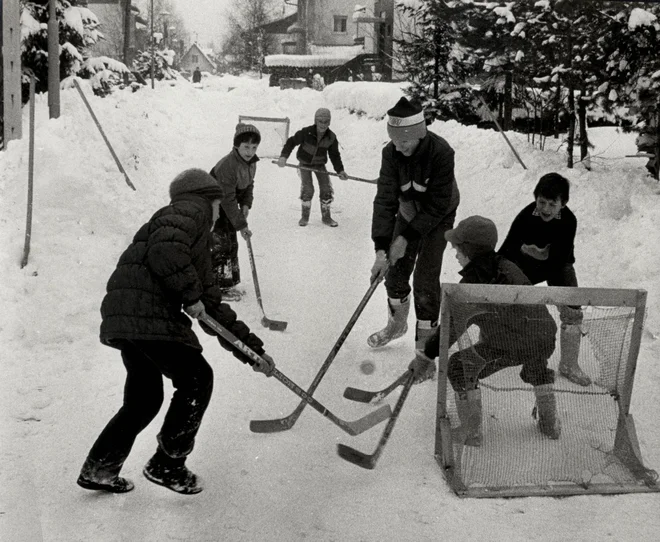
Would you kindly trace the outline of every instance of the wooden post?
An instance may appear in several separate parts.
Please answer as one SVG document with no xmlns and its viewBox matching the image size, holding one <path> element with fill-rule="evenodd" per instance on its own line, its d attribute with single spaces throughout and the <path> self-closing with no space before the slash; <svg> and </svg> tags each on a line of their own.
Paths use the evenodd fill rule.
<svg viewBox="0 0 660 542">
<path fill-rule="evenodd" d="M 154 56 L 155 52 L 154 41 L 154 9 L 153 0 L 150 0 L 150 49 L 151 55 L 150 70 L 151 84 L 151 88 L 154 89 L 154 75 L 155 69 L 154 62 L 155 64 Z"/>
<path fill-rule="evenodd" d="M 136 189 L 124 169 L 112 146 L 106 136 L 97 118 L 81 88 L 77 80 L 74 77 L 73 83 L 81 97 L 101 134 L 120 172 L 124 175 L 126 183 L 134 190 Z"/>
<path fill-rule="evenodd" d="M 127 68 L 131 69 L 130 49 L 131 31 L 131 0 L 124 0 L 124 22 L 123 29 L 124 33 L 123 38 L 123 61 Z M 124 74 L 124 82 L 127 86 L 129 82 L 128 74 Z"/>
<path fill-rule="evenodd" d="M 49 1 L 48 37 L 48 94 L 49 118 L 59 118 L 60 114 L 60 87 L 59 38 L 59 26 L 56 14 L 57 1 Z"/>
<path fill-rule="evenodd" d="M 29 156 L 27 209 L 26 228 L 23 254 L 21 262 L 21 269 L 27 265 L 29 256 L 31 239 L 32 220 L 33 208 L 33 188 L 34 166 L 34 143 L 35 137 L 34 133 L 35 127 L 35 77 L 33 73 L 30 74 L 29 101 Z"/>
<path fill-rule="evenodd" d="M 523 169 L 527 169 L 521 158 L 506 135 L 499 123 L 495 117 L 490 110 L 487 104 L 479 92 L 480 91 L 475 90 L 478 98 L 481 102 L 483 106 L 501 134 L 519 162 L 523 168 Z"/>
<path fill-rule="evenodd" d="M 1 2 L 2 16 L 2 76 L 3 80 L 2 93 L 3 109 L 2 113 L 4 122 L 3 135 L 3 142 L 5 146 L 11 140 L 22 138 L 22 115 L 20 37 L 20 10 L 18 2 Z"/>
</svg>

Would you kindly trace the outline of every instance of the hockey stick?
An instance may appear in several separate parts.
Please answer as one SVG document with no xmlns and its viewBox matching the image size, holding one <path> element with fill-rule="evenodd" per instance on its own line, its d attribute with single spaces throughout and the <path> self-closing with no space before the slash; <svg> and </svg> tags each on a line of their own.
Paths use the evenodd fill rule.
<svg viewBox="0 0 660 542">
<path fill-rule="evenodd" d="M 309 171 L 322 174 L 327 174 L 333 176 L 339 177 L 339 174 L 327 171 L 320 170 L 313 168 L 300 165 L 291 164 L 286 164 L 284 166 Z M 372 184 L 377 184 L 378 179 L 371 180 L 363 178 L 348 175 L 347 178 L 349 179 L 367 183 Z M 278 164 L 278 160 L 272 160 L 272 163 Z"/>
<path fill-rule="evenodd" d="M 247 237 L 246 240 L 251 267 L 254 285 L 258 303 L 262 314 L 262 318 L 261 323 L 266 327 L 272 330 L 280 331 L 284 331 L 289 323 L 284 321 L 272 320 L 267 317 L 264 311 L 260 288 L 258 281 L 254 256 L 250 237 Z"/>
<path fill-rule="evenodd" d="M 360 302 L 357 308 L 327 357 L 307 391 L 307 394 L 312 395 L 314 393 L 353 327 L 380 282 L 384 279 L 385 273 L 383 273 L 377 279 L 373 281 L 365 295 Z M 268 420 L 254 420 L 250 422 L 250 428 L 253 432 L 264 433 L 268 433 L 284 431 L 290 429 L 296 422 L 306 405 L 306 401 L 302 401 L 290 415 L 284 418 Z"/>
<path fill-rule="evenodd" d="M 347 421 L 340 419 L 293 382 L 285 375 L 275 368 L 270 375 L 273 376 L 320 413 L 352 436 L 358 435 L 390 417 L 392 411 L 388 404 L 355 421 Z M 208 315 L 204 314 L 198 318 L 207 325 L 221 337 L 229 342 L 237 349 L 259 364 L 266 364 L 265 360 L 257 354 L 230 332 Z"/>
<path fill-rule="evenodd" d="M 382 390 L 374 392 L 351 387 L 347 387 L 344 392 L 343 397 L 350 400 L 365 403 L 370 403 L 377 404 L 398 387 L 405 383 L 408 375 L 408 370 L 386 388 Z"/>
<path fill-rule="evenodd" d="M 393 412 L 386 426 L 375 450 L 371 455 L 366 454 L 346 445 L 339 443 L 337 446 L 338 455 L 344 459 L 356 465 L 366 469 L 373 469 L 387 442 L 391 434 L 397 419 L 414 381 L 414 375 L 410 369 L 407 373 L 406 381 L 400 396 L 396 404 Z"/>
</svg>

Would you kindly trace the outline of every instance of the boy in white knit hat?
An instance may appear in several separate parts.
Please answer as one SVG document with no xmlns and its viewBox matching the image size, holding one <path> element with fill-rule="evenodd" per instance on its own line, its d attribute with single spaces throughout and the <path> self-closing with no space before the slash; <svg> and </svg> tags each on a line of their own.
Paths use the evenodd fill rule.
<svg viewBox="0 0 660 542">
<path fill-rule="evenodd" d="M 314 124 L 301 129 L 288 139 L 282 149 L 278 163 L 279 167 L 285 167 L 288 158 L 295 147 L 299 146 L 296 156 L 301 167 L 314 169 L 319 185 L 319 196 L 323 223 L 334 228 L 338 225 L 336 221 L 332 219 L 330 207 L 334 197 L 333 187 L 325 166 L 329 157 L 338 176 L 343 180 L 348 180 L 340 155 L 338 141 L 334 132 L 329 129 L 331 114 L 327 108 L 320 108 L 315 112 Z M 301 187 L 302 216 L 299 222 L 299 226 L 306 226 L 309 220 L 314 189 L 312 178 L 312 172 L 308 169 L 300 169 Z"/>
<path fill-rule="evenodd" d="M 452 228 L 460 198 L 454 174 L 454 151 L 442 137 L 428 131 L 422 107 L 402 97 L 388 113 L 387 131 L 391 140 L 383 149 L 376 196 L 373 203 L 372 236 L 376 252 L 376 260 L 371 272 L 371 279 L 375 280 L 390 265 L 385 281 L 388 298 L 388 318 L 386 327 L 367 338 L 370 347 L 381 347 L 406 334 L 411 290 L 417 319 L 415 340 L 417 349 L 422 349 L 426 340 L 434 333 L 439 315 L 440 303 L 440 277 L 443 255 L 446 245 L 444 233 Z"/>
</svg>

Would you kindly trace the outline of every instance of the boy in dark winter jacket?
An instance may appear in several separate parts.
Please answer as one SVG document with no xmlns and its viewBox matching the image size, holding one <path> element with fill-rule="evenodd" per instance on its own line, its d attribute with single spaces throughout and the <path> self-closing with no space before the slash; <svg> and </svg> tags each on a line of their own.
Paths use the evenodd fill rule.
<svg viewBox="0 0 660 542">
<path fill-rule="evenodd" d="M 574 267 L 574 243 L 577 227 L 577 219 L 567 205 L 569 198 L 569 180 L 556 173 L 549 173 L 541 177 L 534 190 L 535 201 L 526 206 L 515 218 L 505 240 L 499 250 L 500 254 L 517 264 L 534 285 L 544 281 L 550 286 L 577 287 L 578 283 Z M 587 387 L 592 380 L 583 372 L 578 363 L 578 359 L 583 316 L 580 306 L 560 306 L 561 333 L 560 338 L 561 349 L 560 374 L 576 384 Z"/>
<path fill-rule="evenodd" d="M 213 230 L 213 266 L 217 284 L 223 292 L 223 298 L 229 301 L 239 301 L 244 293 L 235 288 L 240 282 L 240 270 L 238 258 L 237 230 L 245 240 L 252 235 L 247 220 L 253 201 L 254 178 L 256 173 L 256 164 L 259 159 L 256 153 L 261 140 L 260 132 L 254 125 L 239 123 L 236 127 L 232 151 L 218 162 L 209 173 L 218 181 L 224 192 L 219 216 Z"/>
<path fill-rule="evenodd" d="M 446 241 L 444 235 L 453 225 L 460 197 L 454 173 L 454 151 L 443 138 L 427 130 L 422 108 L 402 97 L 395 106 L 388 111 L 388 134 L 392 140 L 383 149 L 376 196 L 373 203 L 372 236 L 376 252 L 376 259 L 371 271 L 371 281 L 383 273 L 388 263 L 390 267 L 385 280 L 388 297 L 388 318 L 386 327 L 367 338 L 370 347 L 381 347 L 407 333 L 407 321 L 410 307 L 411 279 L 416 317 L 416 349 L 420 349 L 436 328 L 440 307 L 440 277 Z"/>
<path fill-rule="evenodd" d="M 323 223 L 334 228 L 339 224 L 332 219 L 330 207 L 333 200 L 333 187 L 325 166 L 329 156 L 334 168 L 340 179 L 344 180 L 348 179 L 341 159 L 337 137 L 333 131 L 329 129 L 331 114 L 327 108 L 320 108 L 315 113 L 314 124 L 301 129 L 288 139 L 282 149 L 278 163 L 279 167 L 285 167 L 286 161 L 295 147 L 299 147 L 296 156 L 301 167 L 317 169 L 316 175 L 319 185 L 319 196 Z M 314 189 L 312 178 L 312 172 L 307 169 L 300 169 L 301 185 L 302 216 L 299 222 L 299 226 L 307 226 L 309 219 Z"/>
<path fill-rule="evenodd" d="M 125 250 L 107 284 L 107 291 L 101 306 L 102 320 L 100 338 L 102 343 L 120 350 L 127 373 L 122 407 L 108 423 L 92 447 L 77 482 L 82 488 L 120 493 L 130 491 L 135 485 L 118 475 L 137 436 L 156 416 L 163 402 L 163 375 L 171 380 L 175 391 L 158 438 L 157 451 L 144 468 L 144 474 L 149 480 L 180 493 L 193 494 L 203 490 L 200 481 L 185 465 L 212 393 L 213 371 L 202 355 L 202 348 L 192 328 L 190 317 L 197 318 L 206 313 L 223 325 L 264 359 L 265 365 L 258 365 L 245 355 L 232 349 L 230 344 L 218 337 L 219 342 L 243 362 L 251 364 L 254 370 L 270 375 L 274 367 L 273 359 L 264 353 L 263 344 L 221 299 L 221 294 L 213 282 L 210 250 L 211 228 L 217 217 L 224 191 L 209 174 L 200 169 L 189 169 L 178 175 L 170 185 L 171 203 L 158 211 L 139 229 L 129 247 Z"/>
<path fill-rule="evenodd" d="M 556 325 L 545 305 L 470 304 L 454 311 L 450 325 L 449 345 L 453 345 L 472 324 L 479 327 L 479 342 L 453 354 L 449 359 L 448 378 L 455 392 L 456 407 L 466 445 L 479 446 L 482 440 L 481 425 L 481 391 L 478 385 L 479 381 L 507 367 L 522 365 L 521 380 L 534 386 L 539 419 L 539 430 L 553 440 L 559 437 L 560 427 L 553 390 L 554 372 L 548 368 L 548 359 L 555 350 Z M 461 283 L 486 284 L 531 285 L 528 279 L 515 264 L 494 252 L 497 241 L 497 231 L 494 222 L 479 216 L 472 216 L 458 223 L 457 227 L 445 233 L 446 240 L 451 242 L 461 267 Z M 439 335 L 437 331 L 409 365 L 418 381 L 428 378 L 435 372 L 434 358 L 439 350 Z"/>
</svg>

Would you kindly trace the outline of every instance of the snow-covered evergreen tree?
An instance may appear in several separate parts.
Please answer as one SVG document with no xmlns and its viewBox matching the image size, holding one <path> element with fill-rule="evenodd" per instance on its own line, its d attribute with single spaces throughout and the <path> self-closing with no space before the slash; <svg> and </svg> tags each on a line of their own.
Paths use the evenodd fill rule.
<svg viewBox="0 0 660 542">
<path fill-rule="evenodd" d="M 95 14 L 79 0 L 57 0 L 56 11 L 59 29 L 60 57 L 60 81 L 74 75 L 92 78 L 95 92 L 105 88 L 116 78 L 116 74 L 128 71 L 123 64 L 109 59 L 92 59 L 88 53 L 88 48 L 103 35 L 98 31 L 99 22 Z M 36 76 L 36 92 L 46 92 L 48 88 L 48 25 L 49 13 L 48 0 L 20 0 L 21 12 L 21 60 L 23 68 L 31 70 Z M 29 78 L 24 74 L 23 81 L 23 99 L 24 103 L 28 100 Z"/>
<path fill-rule="evenodd" d="M 401 37 L 395 39 L 398 52 L 398 60 L 411 85 L 408 90 L 409 95 L 421 103 L 430 118 L 465 120 L 473 112 L 473 107 L 470 103 L 470 90 L 462 86 L 469 73 L 469 64 L 463 60 L 463 52 L 458 45 L 457 25 L 452 24 L 452 19 L 459 16 L 466 6 L 460 2 L 447 2 L 443 0 L 421 0 L 417 2 L 401 2 L 396 5 L 400 12 L 411 21 L 411 25 L 403 31 Z"/>
</svg>

